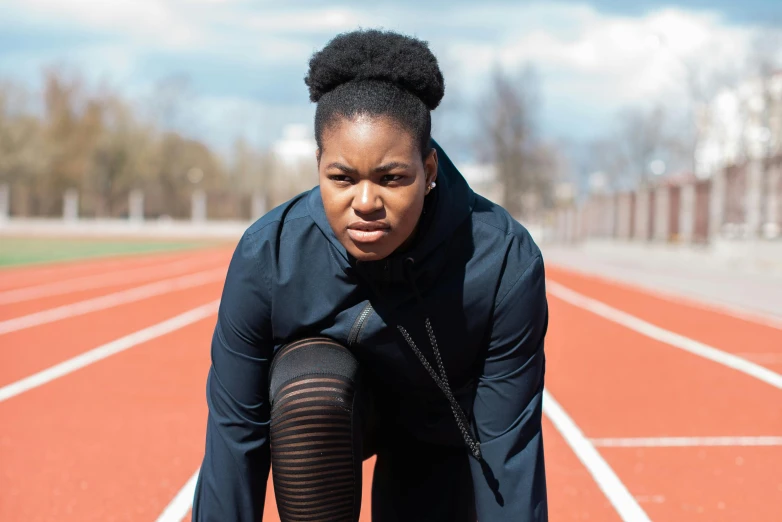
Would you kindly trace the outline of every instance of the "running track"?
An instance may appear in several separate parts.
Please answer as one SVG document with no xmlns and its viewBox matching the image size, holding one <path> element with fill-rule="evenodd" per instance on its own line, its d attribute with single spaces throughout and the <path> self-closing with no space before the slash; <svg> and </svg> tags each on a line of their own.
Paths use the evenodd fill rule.
<svg viewBox="0 0 782 522">
<path fill-rule="evenodd" d="M 204 385 L 209 362 L 209 343 L 230 250 L 215 249 L 0 270 L 0 521 L 178 521 L 188 513 L 193 476 L 202 458 L 205 415 Z M 551 520 L 774 521 L 782 514 L 782 326 L 736 317 L 689 302 L 654 296 L 637 289 L 547 266 L 551 319 L 547 347 L 547 392 L 544 422 Z M 270 482 L 266 520 L 277 521 Z"/>
</svg>

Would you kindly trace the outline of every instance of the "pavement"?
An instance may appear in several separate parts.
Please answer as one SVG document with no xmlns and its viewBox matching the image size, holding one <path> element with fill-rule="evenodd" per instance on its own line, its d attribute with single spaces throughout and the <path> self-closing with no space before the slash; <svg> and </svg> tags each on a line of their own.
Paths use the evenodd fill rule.
<svg viewBox="0 0 782 522">
<path fill-rule="evenodd" d="M 777 265 L 766 262 L 761 266 L 740 255 L 726 256 L 711 249 L 673 249 L 652 245 L 589 242 L 576 246 L 567 246 L 543 243 L 541 247 L 546 265 L 555 265 L 572 270 L 640 287 L 661 294 L 689 299 L 716 308 L 728 310 L 738 315 L 747 315 L 782 328 L 782 273 Z M 778 260 L 782 265 L 782 256 Z"/>
</svg>

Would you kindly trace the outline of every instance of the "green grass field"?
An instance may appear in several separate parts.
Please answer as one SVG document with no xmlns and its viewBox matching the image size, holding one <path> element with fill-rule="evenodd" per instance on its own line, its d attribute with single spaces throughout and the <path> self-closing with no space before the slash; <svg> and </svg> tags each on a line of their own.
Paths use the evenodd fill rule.
<svg viewBox="0 0 782 522">
<path fill-rule="evenodd" d="M 0 267 L 13 266 L 36 263 L 42 263 L 111 256 L 182 250 L 218 245 L 218 241 L 124 239 L 90 238 L 44 238 L 0 237 Z"/>
</svg>

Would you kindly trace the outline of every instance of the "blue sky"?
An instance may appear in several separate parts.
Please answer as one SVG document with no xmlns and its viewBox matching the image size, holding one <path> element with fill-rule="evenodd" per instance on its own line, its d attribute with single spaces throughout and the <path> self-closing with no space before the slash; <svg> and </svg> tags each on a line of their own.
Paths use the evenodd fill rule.
<svg viewBox="0 0 782 522">
<path fill-rule="evenodd" d="M 440 60 L 446 79 L 446 99 L 436 122 L 443 134 L 454 128 L 470 129 L 473 103 L 484 89 L 486 77 L 496 63 L 512 70 L 531 63 L 539 72 L 541 101 L 539 119 L 542 133 L 552 139 L 588 140 L 610 131 L 615 112 L 624 106 L 667 102 L 682 97 L 683 63 L 743 64 L 751 50 L 753 38 L 770 22 L 782 25 L 782 2 L 757 0 L 669 2 L 604 0 L 589 2 L 466 1 L 455 0 L 355 2 L 235 0 L 4 0 L 0 5 L 0 77 L 38 88 L 41 68 L 55 63 L 79 69 L 91 83 L 108 82 L 134 100 L 140 112 L 149 112 L 153 86 L 168 77 L 186 78 L 188 87 L 181 106 L 185 115 L 177 126 L 224 149 L 239 135 L 263 145 L 275 140 L 286 123 L 309 123 L 313 112 L 303 80 L 309 56 L 337 33 L 361 26 L 394 29 L 426 39 Z"/>
</svg>

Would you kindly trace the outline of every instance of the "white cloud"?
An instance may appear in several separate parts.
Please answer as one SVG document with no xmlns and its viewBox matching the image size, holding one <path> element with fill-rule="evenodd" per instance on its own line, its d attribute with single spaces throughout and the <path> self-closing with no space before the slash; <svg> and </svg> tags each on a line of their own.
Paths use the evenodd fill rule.
<svg viewBox="0 0 782 522">
<path fill-rule="evenodd" d="M 357 26 L 361 23 L 366 24 L 372 20 L 367 16 L 360 14 L 356 11 L 342 8 L 333 8 L 307 11 L 295 10 L 276 12 L 264 12 L 245 18 L 241 23 L 248 28 L 276 33 L 284 31 L 289 33 L 336 32 L 348 30 Z"/>
<path fill-rule="evenodd" d="M 688 64 L 705 64 L 705 68 L 745 62 L 756 27 L 730 25 L 714 12 L 664 9 L 633 17 L 600 12 L 586 3 L 487 3 L 463 6 L 446 13 L 425 4 L 401 3 L 393 10 L 366 4 L 359 8 L 337 7 L 302 9 L 287 4 L 241 0 L 7 0 L 18 17 L 112 36 L 117 40 L 62 51 L 45 59 L 76 56 L 80 63 L 89 62 L 93 74 L 105 73 L 134 85 L 158 79 L 138 77 L 142 58 L 165 52 L 175 68 L 177 52 L 232 64 L 228 70 L 255 69 L 273 78 L 284 68 L 305 70 L 309 55 L 336 33 L 358 27 L 387 27 L 428 40 L 446 69 L 446 83 L 468 101 L 484 87 L 484 78 L 496 62 L 514 68 L 526 63 L 534 64 L 541 74 L 543 101 L 542 126 L 557 134 L 577 128 L 596 129 L 621 105 L 682 97 Z M 219 98 L 203 98 L 201 105 L 211 126 L 228 124 L 229 118 L 220 118 L 232 105 L 263 106 L 268 117 L 271 106 L 259 91 L 256 100 L 231 99 L 229 94 L 221 93 Z M 311 107 L 303 97 L 298 110 L 289 106 L 274 112 L 275 128 L 289 114 L 292 121 L 310 114 Z M 6 63 L 26 61 L 18 57 L 30 57 L 22 51 L 4 55 Z M 247 109 L 243 114 L 255 114 L 254 109 Z"/>
<path fill-rule="evenodd" d="M 511 68 L 527 63 L 533 64 L 541 71 L 546 89 L 556 95 L 582 98 L 592 103 L 608 104 L 641 102 L 673 92 L 681 94 L 687 65 L 697 63 L 716 68 L 745 61 L 751 47 L 754 28 L 726 26 L 715 14 L 668 9 L 633 18 L 601 14 L 581 8 L 576 16 L 570 18 L 567 24 L 573 24 L 571 34 L 559 34 L 547 26 L 523 33 L 508 33 L 504 39 L 495 43 L 454 42 L 448 53 L 460 57 L 467 76 L 474 77 L 488 73 L 493 65 L 498 63 Z M 523 17 L 525 9 L 521 7 L 516 15 Z M 534 11 L 541 16 L 540 7 Z"/>
<path fill-rule="evenodd" d="M 189 22 L 183 12 L 176 11 L 177 3 L 159 0 L 12 0 L 8 3 L 27 16 L 51 23 L 68 23 L 87 30 L 110 32 L 133 38 L 140 44 L 148 43 L 152 45 L 179 48 L 191 46 L 203 36 L 196 25 Z"/>
</svg>

